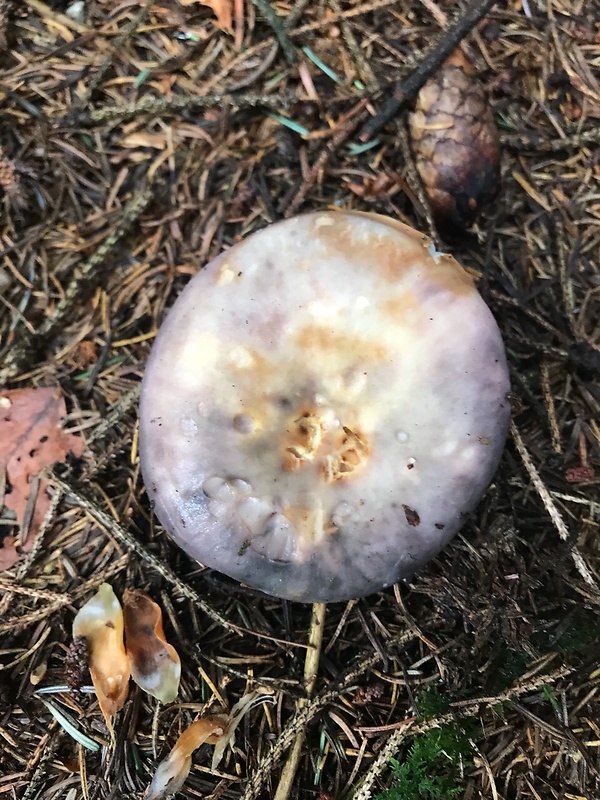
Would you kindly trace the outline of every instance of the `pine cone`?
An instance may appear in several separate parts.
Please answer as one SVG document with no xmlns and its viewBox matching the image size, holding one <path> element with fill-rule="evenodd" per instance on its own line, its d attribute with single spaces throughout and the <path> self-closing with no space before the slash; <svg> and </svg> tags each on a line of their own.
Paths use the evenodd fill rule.
<svg viewBox="0 0 600 800">
<path fill-rule="evenodd" d="M 82 636 L 75 636 L 66 655 L 64 669 L 64 673 L 65 681 L 71 689 L 80 689 L 84 684 L 88 671 L 88 647 L 87 640 Z"/>
<path fill-rule="evenodd" d="M 445 63 L 434 78 L 427 82 L 418 95 L 415 111 L 410 116 L 411 145 L 418 170 L 428 196 L 435 219 L 442 229 L 453 226 L 465 228 L 470 226 L 483 206 L 493 200 L 499 188 L 500 170 L 500 145 L 498 132 L 483 87 L 474 75 L 474 70 L 459 50 L 454 52 Z"/>
</svg>

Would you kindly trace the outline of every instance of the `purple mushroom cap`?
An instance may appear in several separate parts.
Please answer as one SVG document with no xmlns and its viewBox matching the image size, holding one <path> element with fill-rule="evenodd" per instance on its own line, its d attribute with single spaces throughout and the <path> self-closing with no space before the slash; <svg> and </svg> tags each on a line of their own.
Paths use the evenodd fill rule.
<svg viewBox="0 0 600 800">
<path fill-rule="evenodd" d="M 468 275 L 452 257 L 437 253 L 428 238 L 401 223 L 376 215 L 327 211 L 305 215 L 269 226 L 222 253 L 193 278 L 177 300 L 157 336 L 143 381 L 140 414 L 140 452 L 144 480 L 159 520 L 176 542 L 195 559 L 265 593 L 302 602 L 330 602 L 367 595 L 410 575 L 429 560 L 456 534 L 492 479 L 504 446 L 509 419 L 509 381 L 504 347 L 495 320 Z"/>
</svg>

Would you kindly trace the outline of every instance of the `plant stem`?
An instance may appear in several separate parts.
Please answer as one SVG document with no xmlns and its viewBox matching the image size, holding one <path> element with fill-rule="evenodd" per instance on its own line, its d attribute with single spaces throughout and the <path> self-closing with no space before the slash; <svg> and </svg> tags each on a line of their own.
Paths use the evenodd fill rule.
<svg viewBox="0 0 600 800">
<path fill-rule="evenodd" d="M 306 697 L 298 701 L 298 709 L 307 705 L 313 692 L 317 676 L 322 642 L 326 611 L 326 605 L 322 603 L 315 603 L 312 607 L 312 613 L 309 631 L 309 637 L 304 669 L 304 683 L 306 691 Z M 282 771 L 275 795 L 273 800 L 288 800 L 300 759 L 305 735 L 303 730 L 296 737 Z"/>
</svg>

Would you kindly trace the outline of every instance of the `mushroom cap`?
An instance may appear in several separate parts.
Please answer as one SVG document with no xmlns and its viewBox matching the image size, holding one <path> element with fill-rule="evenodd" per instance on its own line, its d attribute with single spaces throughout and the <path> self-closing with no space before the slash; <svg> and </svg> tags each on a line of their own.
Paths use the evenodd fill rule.
<svg viewBox="0 0 600 800">
<path fill-rule="evenodd" d="M 367 595 L 406 577 L 430 560 L 455 535 L 491 480 L 503 450 L 509 419 L 507 363 L 499 329 L 470 277 L 451 256 L 438 254 L 428 238 L 399 222 L 377 215 L 326 211 L 298 217 L 261 229 L 213 260 L 193 278 L 174 304 L 156 339 L 143 380 L 140 413 L 140 454 L 144 480 L 159 520 L 176 542 L 193 558 L 270 595 L 306 602 L 337 601 Z"/>
</svg>

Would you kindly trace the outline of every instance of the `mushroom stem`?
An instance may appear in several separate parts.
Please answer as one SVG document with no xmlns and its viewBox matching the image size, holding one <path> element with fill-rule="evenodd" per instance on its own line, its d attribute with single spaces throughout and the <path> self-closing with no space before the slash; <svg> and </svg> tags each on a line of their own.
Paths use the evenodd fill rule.
<svg viewBox="0 0 600 800">
<path fill-rule="evenodd" d="M 313 692 L 317 676 L 321 650 L 326 611 L 326 603 L 315 603 L 312 607 L 312 612 L 309 630 L 309 637 L 304 669 L 304 683 L 306 691 L 306 697 L 299 700 L 298 705 L 299 709 L 307 705 Z M 291 791 L 301 755 L 305 734 L 304 730 L 296 737 L 282 771 L 275 795 L 273 800 L 287 800 Z"/>
</svg>

